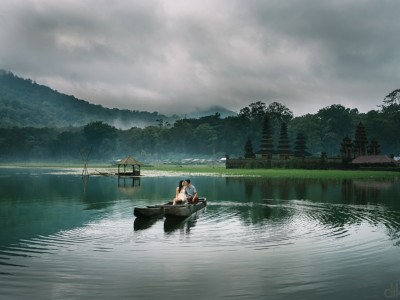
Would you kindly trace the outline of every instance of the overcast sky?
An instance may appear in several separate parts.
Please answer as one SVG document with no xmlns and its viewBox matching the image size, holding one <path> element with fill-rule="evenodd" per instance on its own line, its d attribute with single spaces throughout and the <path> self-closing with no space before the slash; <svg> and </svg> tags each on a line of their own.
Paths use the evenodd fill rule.
<svg viewBox="0 0 400 300">
<path fill-rule="evenodd" d="M 27 77 L 59 91 L 103 106 L 151 111 L 167 114 L 178 114 L 208 107 L 215 104 L 237 111 L 253 102 L 261 101 L 267 104 L 276 101 L 286 105 L 296 116 L 315 112 L 324 107 L 334 104 L 339 104 L 365 112 L 377 108 L 387 94 L 400 87 L 400 24 L 398 17 L 400 1 L 394 0 L 369 1 L 273 0 L 83 0 L 2 0 L 0 7 L 0 69 L 8 70 L 22 77 Z"/>
</svg>

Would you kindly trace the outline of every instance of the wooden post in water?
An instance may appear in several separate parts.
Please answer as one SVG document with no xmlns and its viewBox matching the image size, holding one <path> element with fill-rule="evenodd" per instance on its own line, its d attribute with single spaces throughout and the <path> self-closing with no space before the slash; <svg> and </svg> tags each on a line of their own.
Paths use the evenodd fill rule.
<svg viewBox="0 0 400 300">
<path fill-rule="evenodd" d="M 82 150 L 79 151 L 84 165 L 83 167 L 82 176 L 89 176 L 89 173 L 87 168 L 88 164 L 89 156 L 91 151 L 90 149 L 85 151 L 85 150 L 80 149 Z"/>
</svg>

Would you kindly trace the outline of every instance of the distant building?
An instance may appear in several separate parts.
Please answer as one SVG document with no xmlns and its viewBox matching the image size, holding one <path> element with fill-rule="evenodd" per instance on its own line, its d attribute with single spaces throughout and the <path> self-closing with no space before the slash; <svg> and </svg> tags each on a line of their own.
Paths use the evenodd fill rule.
<svg viewBox="0 0 400 300">
<path fill-rule="evenodd" d="M 363 156 L 359 156 L 352 160 L 352 164 L 360 166 L 394 166 L 399 165 L 399 162 L 393 159 L 386 155 L 365 155 Z"/>
<path fill-rule="evenodd" d="M 249 138 L 245 146 L 246 153 L 244 158 L 232 158 L 226 157 L 226 168 L 248 168 L 252 169 L 275 168 L 327 169 L 349 169 L 366 168 L 392 170 L 400 171 L 400 162 L 386 155 L 380 155 L 380 146 L 378 142 L 374 137 L 369 143 L 364 125 L 360 121 L 356 128 L 354 142 L 347 136 L 342 140 L 341 147 L 341 155 L 328 157 L 327 152 L 321 152 L 320 157 L 312 157 L 307 150 L 306 139 L 304 133 L 298 133 L 295 142 L 294 151 L 291 150 L 290 142 L 286 123 L 281 123 L 281 127 L 278 146 L 276 152 L 274 148 L 269 115 L 265 113 L 262 126 L 261 145 L 260 150 L 253 155 L 246 155 L 251 153 L 252 149 Z"/>
</svg>

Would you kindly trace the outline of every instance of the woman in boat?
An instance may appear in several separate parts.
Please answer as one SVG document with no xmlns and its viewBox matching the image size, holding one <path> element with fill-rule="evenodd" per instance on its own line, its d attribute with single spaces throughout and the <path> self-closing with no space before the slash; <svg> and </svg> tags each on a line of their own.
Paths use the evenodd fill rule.
<svg viewBox="0 0 400 300">
<path fill-rule="evenodd" d="M 173 200 L 173 205 L 180 204 L 182 204 L 186 202 L 187 201 L 186 194 L 185 190 L 186 192 L 185 182 L 184 180 L 180 180 L 179 182 L 179 186 L 176 189 L 176 196 Z"/>
</svg>

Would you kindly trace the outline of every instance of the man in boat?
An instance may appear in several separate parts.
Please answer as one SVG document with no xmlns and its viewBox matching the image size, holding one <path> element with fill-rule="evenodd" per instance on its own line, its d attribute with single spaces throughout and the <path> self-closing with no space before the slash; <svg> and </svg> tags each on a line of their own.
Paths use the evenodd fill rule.
<svg viewBox="0 0 400 300">
<path fill-rule="evenodd" d="M 185 193 L 186 191 L 186 196 L 188 203 L 194 203 L 194 204 L 198 202 L 198 196 L 197 191 L 194 185 L 192 185 L 190 179 L 186 179 L 186 186 Z"/>
</svg>

